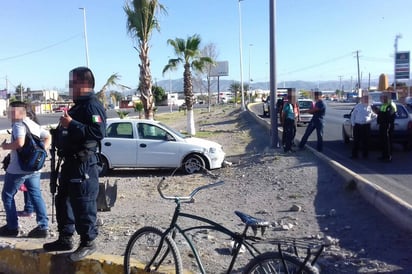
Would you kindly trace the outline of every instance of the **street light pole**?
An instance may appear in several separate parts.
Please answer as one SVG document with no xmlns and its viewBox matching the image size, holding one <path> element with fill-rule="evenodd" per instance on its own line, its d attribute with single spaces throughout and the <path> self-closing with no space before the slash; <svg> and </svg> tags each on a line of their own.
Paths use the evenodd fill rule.
<svg viewBox="0 0 412 274">
<path fill-rule="evenodd" d="M 83 17 L 84 33 L 85 46 L 86 54 L 86 66 L 89 67 L 89 63 L 88 48 L 87 32 L 86 21 L 86 9 L 84 8 L 80 8 L 78 9 L 83 10 Z"/>
<path fill-rule="evenodd" d="M 244 0 L 238 0 L 239 18 L 239 42 L 240 60 L 240 80 L 241 102 L 241 110 L 244 111 L 245 109 L 244 97 L 243 78 L 243 67 L 242 48 L 242 21 L 241 10 L 241 6 L 240 2 Z"/>
<path fill-rule="evenodd" d="M 251 93 L 250 95 L 251 91 L 251 84 L 252 80 L 251 75 L 251 48 L 253 45 L 254 44 L 249 44 L 249 69 L 248 86 L 248 95 L 249 101 L 250 103 Z"/>
<path fill-rule="evenodd" d="M 270 31 L 269 36 L 270 34 L 270 99 L 270 110 L 271 132 L 271 148 L 280 148 L 279 142 L 278 133 L 278 118 L 276 104 L 275 104 L 277 97 L 277 90 L 276 67 L 276 37 L 275 33 L 276 27 L 275 28 L 276 16 L 276 0 L 269 0 L 269 5 Z"/>
</svg>

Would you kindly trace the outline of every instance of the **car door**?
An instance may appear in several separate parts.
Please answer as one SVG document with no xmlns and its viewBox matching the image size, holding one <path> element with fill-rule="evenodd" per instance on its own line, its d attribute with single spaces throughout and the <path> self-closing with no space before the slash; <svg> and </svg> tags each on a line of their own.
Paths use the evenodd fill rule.
<svg viewBox="0 0 412 274">
<path fill-rule="evenodd" d="M 154 124 L 139 122 L 137 125 L 137 131 L 139 136 L 137 156 L 137 167 L 176 167 L 180 166 L 181 156 L 181 147 L 182 143 L 177 141 L 172 134 L 165 129 Z"/>
<path fill-rule="evenodd" d="M 130 122 L 112 122 L 107 128 L 106 133 L 106 137 L 102 141 L 102 150 L 103 154 L 107 157 L 112 167 L 135 167 L 137 163 L 137 158 L 138 142 L 133 133 L 133 124 Z"/>
</svg>

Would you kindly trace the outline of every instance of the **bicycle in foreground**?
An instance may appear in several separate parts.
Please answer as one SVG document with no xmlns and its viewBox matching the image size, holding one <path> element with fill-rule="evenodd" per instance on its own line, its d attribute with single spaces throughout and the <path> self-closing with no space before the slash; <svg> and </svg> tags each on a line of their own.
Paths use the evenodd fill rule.
<svg viewBox="0 0 412 274">
<path fill-rule="evenodd" d="M 132 235 L 128 242 L 124 256 L 124 273 L 140 273 L 138 269 L 143 269 L 144 272 L 159 273 L 183 273 L 182 259 L 175 241 L 177 234 L 181 235 L 190 248 L 197 263 L 198 268 L 201 273 L 206 273 L 198 250 L 191 237 L 189 232 L 206 229 L 222 233 L 234 242 L 230 262 L 225 273 L 231 273 L 234 269 L 235 265 L 240 253 L 246 251 L 253 257 L 242 270 L 242 273 L 318 273 L 315 263 L 325 247 L 320 242 L 312 240 L 303 240 L 288 238 L 262 239 L 265 230 L 271 224 L 263 219 L 259 219 L 238 211 L 234 211 L 245 225 L 241 233 L 233 231 L 207 218 L 200 216 L 186 213 L 181 211 L 181 203 L 193 203 L 195 195 L 203 190 L 224 185 L 223 180 L 195 188 L 188 196 L 167 196 L 161 191 L 167 179 L 163 177 L 156 187 L 162 199 L 175 201 L 176 206 L 170 223 L 166 230 L 153 226 L 146 226 L 139 229 Z M 184 227 L 184 219 L 189 219 L 197 221 L 199 225 Z M 262 246 L 271 246 L 271 251 L 260 251 Z M 303 256 L 298 252 L 302 249 L 307 253 Z M 256 236 L 259 229 L 261 231 L 262 237 Z"/>
</svg>

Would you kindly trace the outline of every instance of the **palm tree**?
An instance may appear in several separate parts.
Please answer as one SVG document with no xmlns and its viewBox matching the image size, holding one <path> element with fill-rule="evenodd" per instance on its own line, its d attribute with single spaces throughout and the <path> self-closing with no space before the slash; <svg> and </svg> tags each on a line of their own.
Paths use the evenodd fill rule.
<svg viewBox="0 0 412 274">
<path fill-rule="evenodd" d="M 114 86 L 118 85 L 117 81 L 121 78 L 120 77 L 117 73 L 114 73 L 108 78 L 106 82 L 101 89 L 96 95 L 101 103 L 103 104 L 105 108 L 107 107 L 106 96 L 105 92 L 109 86 Z"/>
<path fill-rule="evenodd" d="M 149 42 L 151 35 L 153 29 L 160 29 L 159 23 L 156 17 L 156 13 L 160 11 L 166 12 L 165 8 L 156 0 L 133 0 L 124 6 L 124 10 L 127 16 L 127 30 L 132 37 L 137 38 L 138 47 L 135 47 L 140 59 L 139 70 L 140 68 L 139 83 L 138 88 L 141 94 L 141 99 L 144 105 L 145 117 L 147 119 L 153 119 L 154 111 L 154 100 L 152 90 L 152 77 L 150 69 L 149 50 Z"/>
<path fill-rule="evenodd" d="M 173 47 L 177 58 L 173 59 L 169 59 L 168 63 L 163 70 L 163 75 L 166 71 L 176 69 L 179 64 L 182 63 L 184 67 L 184 74 L 183 72 L 185 102 L 187 109 L 187 131 L 191 136 L 196 134 L 195 130 L 193 110 L 194 98 L 192 82 L 192 76 L 191 69 L 202 72 L 206 67 L 206 65 L 214 62 L 210 57 L 205 57 L 201 56 L 200 46 L 201 40 L 199 35 L 196 34 L 189 37 L 185 40 L 181 38 L 170 39 L 166 42 Z"/>
</svg>

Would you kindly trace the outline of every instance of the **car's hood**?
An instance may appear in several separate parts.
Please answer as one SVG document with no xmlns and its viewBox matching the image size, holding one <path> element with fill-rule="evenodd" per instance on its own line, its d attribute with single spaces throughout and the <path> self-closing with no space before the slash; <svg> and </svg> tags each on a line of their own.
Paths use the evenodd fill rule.
<svg viewBox="0 0 412 274">
<path fill-rule="evenodd" d="M 221 147 L 221 145 L 215 142 L 207 140 L 194 137 L 188 137 L 184 139 L 187 143 L 204 147 Z"/>
</svg>

